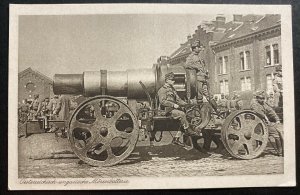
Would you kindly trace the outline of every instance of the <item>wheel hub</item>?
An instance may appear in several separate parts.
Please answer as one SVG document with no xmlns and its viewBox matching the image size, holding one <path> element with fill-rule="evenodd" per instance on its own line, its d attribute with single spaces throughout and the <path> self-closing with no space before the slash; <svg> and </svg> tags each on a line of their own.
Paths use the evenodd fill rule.
<svg viewBox="0 0 300 195">
<path fill-rule="evenodd" d="M 106 137 L 108 133 L 108 128 L 106 127 L 101 127 L 100 130 L 100 135 L 104 137 Z"/>
</svg>

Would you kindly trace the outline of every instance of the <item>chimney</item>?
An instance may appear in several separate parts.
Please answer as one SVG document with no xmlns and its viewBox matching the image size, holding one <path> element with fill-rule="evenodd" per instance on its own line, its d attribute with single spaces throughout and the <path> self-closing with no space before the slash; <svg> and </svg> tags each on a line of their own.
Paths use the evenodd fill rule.
<svg viewBox="0 0 300 195">
<path fill-rule="evenodd" d="M 217 15 L 216 18 L 216 28 L 223 27 L 225 25 L 226 19 L 223 15 Z"/>
<path fill-rule="evenodd" d="M 241 15 L 233 15 L 233 22 L 241 22 L 242 21 L 242 17 L 244 16 Z"/>
</svg>

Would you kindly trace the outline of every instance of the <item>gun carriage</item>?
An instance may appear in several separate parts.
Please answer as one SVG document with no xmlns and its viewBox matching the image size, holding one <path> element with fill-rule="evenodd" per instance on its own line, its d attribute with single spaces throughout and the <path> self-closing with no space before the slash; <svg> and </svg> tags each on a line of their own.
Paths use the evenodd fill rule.
<svg viewBox="0 0 300 195">
<path fill-rule="evenodd" d="M 170 67 L 157 65 L 150 69 L 142 69 L 122 71 L 108 71 L 104 70 L 96 71 L 88 71 L 81 74 L 55 74 L 54 80 L 53 90 L 55 94 L 60 94 L 83 95 L 89 98 L 77 107 L 68 121 L 67 130 L 70 143 L 74 152 L 80 159 L 93 166 L 111 166 L 116 164 L 128 157 L 133 150 L 138 140 L 140 130 L 144 130 L 150 134 L 150 139 L 155 137 L 155 132 L 172 131 L 178 131 L 180 128 L 180 122 L 167 115 L 165 111 L 160 109 L 159 101 L 157 95 L 157 91 L 164 83 L 164 75 L 172 71 L 175 75 L 175 82 L 174 86 L 180 97 L 189 102 L 194 99 L 197 93 L 197 86 L 196 73 L 181 66 L 176 66 Z M 217 114 L 215 113 L 208 102 L 201 104 L 190 104 L 184 108 L 188 119 L 192 127 L 199 127 L 206 131 L 214 132 L 214 135 L 220 137 L 226 149 L 233 157 L 241 159 L 250 159 L 258 157 L 263 151 L 266 146 L 268 138 L 268 133 L 266 125 L 262 117 L 250 110 L 235 111 L 228 116 Z M 192 142 L 196 147 L 201 136 L 192 136 Z M 154 139 L 159 142 L 162 139 Z M 199 146 L 194 148 L 199 150 Z"/>
</svg>

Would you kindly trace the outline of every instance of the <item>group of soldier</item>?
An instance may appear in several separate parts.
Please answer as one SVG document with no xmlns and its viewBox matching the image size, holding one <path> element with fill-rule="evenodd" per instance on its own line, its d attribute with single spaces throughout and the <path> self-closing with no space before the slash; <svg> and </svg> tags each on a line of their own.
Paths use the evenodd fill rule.
<svg viewBox="0 0 300 195">
<path fill-rule="evenodd" d="M 32 96 L 34 98 L 30 101 L 26 99 L 24 99 L 22 103 L 19 107 L 19 120 L 22 124 L 23 123 L 29 120 L 44 120 L 45 122 L 45 129 L 51 131 L 52 131 L 56 128 L 52 127 L 54 128 L 48 126 L 48 120 L 65 120 L 69 117 L 70 111 L 76 107 L 76 102 L 72 101 L 72 100 L 69 96 L 63 95 L 54 95 L 51 99 L 47 97 L 42 100 L 39 95 L 40 94 L 36 94 Z"/>
<path fill-rule="evenodd" d="M 203 56 L 205 47 L 198 41 L 197 41 L 191 45 L 192 53 L 188 56 L 184 65 L 185 68 L 190 71 L 195 71 L 197 76 L 197 90 L 196 103 L 200 105 L 203 103 L 204 99 L 209 102 L 216 114 L 225 113 L 229 113 L 235 110 L 239 110 L 243 109 L 243 102 L 240 96 L 237 92 L 233 92 L 233 97 L 229 100 L 223 93 L 220 100 L 215 99 L 210 94 L 207 79 L 208 81 L 209 76 Z M 177 132 L 171 143 L 184 146 L 185 144 L 179 141 L 182 135 L 202 136 L 202 131 L 203 127 L 200 125 L 195 128 L 191 128 L 186 116 L 186 114 L 181 108 L 188 104 L 179 97 L 173 85 L 175 81 L 173 71 L 165 75 L 165 84 L 159 89 L 158 94 L 161 109 L 164 109 L 171 117 L 180 121 L 182 129 Z M 274 137 L 278 154 L 283 156 L 283 143 L 282 134 L 275 125 L 280 123 L 280 120 L 274 110 L 275 106 L 278 106 L 279 102 L 279 97 L 281 96 L 282 90 L 281 70 L 276 70 L 273 86 L 275 95 L 274 102 L 271 106 L 267 103 L 265 91 L 261 90 L 256 91 L 253 95 L 254 97 L 250 104 L 250 108 L 261 115 L 265 120 L 269 131 L 269 135 Z M 268 101 L 270 101 L 269 97 Z"/>
</svg>

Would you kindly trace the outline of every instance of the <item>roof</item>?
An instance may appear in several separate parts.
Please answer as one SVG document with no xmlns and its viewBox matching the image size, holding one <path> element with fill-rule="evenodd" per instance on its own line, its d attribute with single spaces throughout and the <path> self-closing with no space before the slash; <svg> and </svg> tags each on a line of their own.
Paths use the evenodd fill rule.
<svg viewBox="0 0 300 195">
<path fill-rule="evenodd" d="M 47 81 L 47 82 L 52 84 L 53 81 L 50 78 L 43 74 L 38 71 L 34 70 L 30 67 L 18 73 L 18 77 L 19 79 L 26 75 L 28 73 L 32 72 L 32 73 L 37 75 L 43 79 Z"/>
<path fill-rule="evenodd" d="M 198 29 L 201 29 L 207 33 L 212 33 L 212 40 L 208 40 L 218 45 L 219 44 L 243 37 L 253 33 L 258 32 L 270 28 L 274 26 L 280 25 L 280 15 L 276 14 L 258 15 L 249 14 L 251 15 L 246 15 L 241 17 L 240 21 L 231 21 L 226 23 L 220 28 L 216 28 L 216 21 L 203 21 L 198 27 Z M 180 47 L 171 54 L 170 57 L 172 59 L 187 55 L 191 52 L 190 49 L 190 43 L 196 40 L 193 39 L 199 39 L 197 34 L 194 34 L 192 39 L 188 40 L 184 43 L 180 45 Z"/>
<path fill-rule="evenodd" d="M 274 26 L 280 25 L 280 15 L 273 15 L 267 14 L 269 15 L 249 15 L 243 16 L 240 23 L 233 24 L 229 24 L 227 25 L 232 27 L 231 28 L 227 28 L 223 37 L 219 42 L 218 44 L 229 41 L 235 39 L 243 37 L 250 34 L 264 30 L 270 28 Z"/>
</svg>

